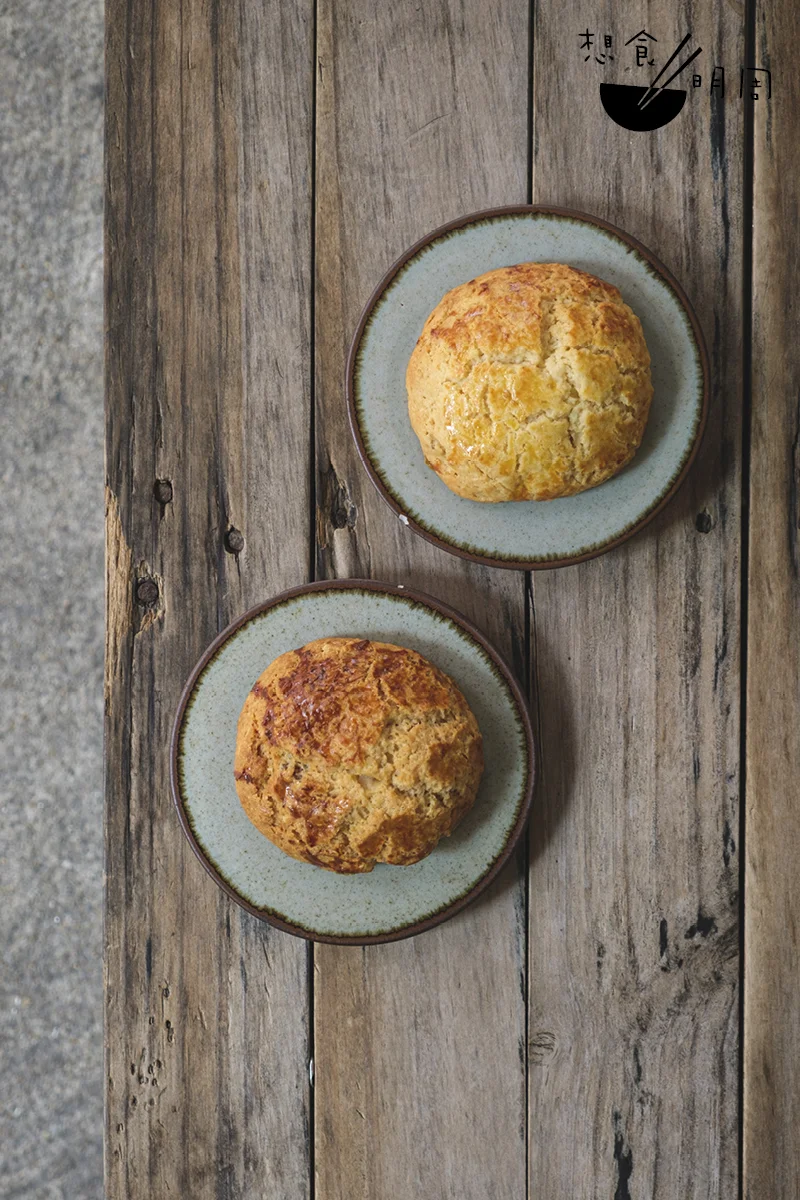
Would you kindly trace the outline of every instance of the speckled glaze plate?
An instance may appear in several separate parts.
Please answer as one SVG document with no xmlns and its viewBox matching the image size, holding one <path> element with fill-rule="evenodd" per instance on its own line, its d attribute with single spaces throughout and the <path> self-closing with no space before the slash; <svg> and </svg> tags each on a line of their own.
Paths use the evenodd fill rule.
<svg viewBox="0 0 800 1200">
<path fill-rule="evenodd" d="M 386 274 L 366 306 L 352 343 L 346 374 L 350 423 L 361 457 L 375 486 L 403 523 L 447 551 L 490 565 L 521 569 L 567 565 L 598 555 L 632 536 L 664 506 L 682 482 L 699 446 L 705 424 L 708 389 L 708 359 L 700 325 L 680 285 L 651 252 L 630 236 L 595 217 L 560 209 L 526 206 L 472 214 L 437 230 L 412 247 Z M 562 262 L 596 275 L 616 285 L 641 320 L 652 360 L 654 397 L 643 442 L 633 461 L 615 478 L 576 496 L 544 502 L 478 503 L 455 496 L 426 464 L 408 418 L 404 373 L 427 316 L 448 290 L 489 270 L 525 261 Z"/>
<path fill-rule="evenodd" d="M 527 820 L 534 784 L 533 734 L 524 698 L 508 668 L 480 632 L 458 614 L 426 596 L 392 585 L 363 580 L 316 583 L 284 593 L 242 617 L 215 640 L 197 665 L 184 690 L 173 729 L 171 763 L 172 792 L 183 829 L 199 859 L 221 888 L 249 912 L 295 935 L 319 941 L 362 944 L 394 940 L 416 934 L 452 916 L 487 886 L 510 856 Z M 404 645 L 424 655 L 454 679 L 475 713 L 484 741 L 485 769 L 476 803 L 451 836 L 418 864 L 403 867 L 378 864 L 370 874 L 344 877 L 286 856 L 252 825 L 240 806 L 233 778 L 233 759 L 238 717 L 252 683 L 275 657 L 321 636 L 355 636 Z"/>
</svg>

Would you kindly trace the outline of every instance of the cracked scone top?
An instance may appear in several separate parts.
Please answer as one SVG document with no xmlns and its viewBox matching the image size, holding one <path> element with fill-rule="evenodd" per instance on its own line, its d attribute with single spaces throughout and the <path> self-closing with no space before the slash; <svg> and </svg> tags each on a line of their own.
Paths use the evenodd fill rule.
<svg viewBox="0 0 800 1200">
<path fill-rule="evenodd" d="M 631 460 L 641 442 L 652 398 L 650 358 L 639 320 L 613 285 L 563 264 L 526 263 L 491 271 L 448 292 L 428 318 L 409 362 L 406 379 L 410 420 L 427 462 L 455 494 L 477 501 L 546 500 L 573 494 L 605 482 Z"/>
<path fill-rule="evenodd" d="M 462 694 L 449 677 L 416 652 L 398 646 L 353 638 L 324 638 L 280 656 L 264 671 L 247 697 L 239 719 L 234 768 L 237 791 L 247 816 L 265 836 L 292 857 L 342 873 L 370 872 L 376 862 L 411 864 L 430 854 L 441 837 L 449 834 L 474 802 L 483 768 L 482 742 L 477 722 Z"/>
</svg>

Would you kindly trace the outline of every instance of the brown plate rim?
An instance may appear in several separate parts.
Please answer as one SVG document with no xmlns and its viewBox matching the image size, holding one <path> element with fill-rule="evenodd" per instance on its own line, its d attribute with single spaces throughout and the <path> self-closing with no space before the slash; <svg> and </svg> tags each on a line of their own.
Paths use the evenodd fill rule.
<svg viewBox="0 0 800 1200">
<path fill-rule="evenodd" d="M 170 741 L 170 789 L 182 830 L 197 858 L 216 884 L 238 905 L 253 916 L 283 931 L 308 941 L 341 945 L 368 945 L 399 941 L 426 931 L 453 917 L 486 889 L 512 857 L 529 818 L 538 773 L 535 739 L 527 701 L 519 684 L 504 658 L 483 633 L 465 616 L 438 599 L 416 589 L 374 580 L 349 579 L 313 582 L 288 589 L 248 610 L 218 634 L 196 663 L 183 688 L 173 723 Z M 228 640 L 248 622 L 289 600 L 316 591 L 370 591 L 398 598 L 407 598 L 432 610 L 457 624 L 482 648 L 502 675 L 510 690 L 525 734 L 527 769 L 525 791 L 517 818 L 499 855 L 470 889 L 444 908 L 410 925 L 385 933 L 344 936 L 316 933 L 287 921 L 283 917 L 257 907 L 238 894 L 207 856 L 197 840 L 183 805 L 179 776 L 179 757 L 180 735 L 187 706 L 199 679 L 211 660 Z"/>
<path fill-rule="evenodd" d="M 679 281 L 651 250 L 632 235 L 604 219 L 582 211 L 549 205 L 510 205 L 482 210 L 457 218 L 438 227 L 417 241 L 396 260 L 376 286 L 363 309 L 349 348 L 345 374 L 345 387 L 349 425 L 362 463 L 372 483 L 385 503 L 419 536 L 447 552 L 481 565 L 510 570 L 545 570 L 574 565 L 600 556 L 627 541 L 649 524 L 670 501 L 683 483 L 698 453 L 707 425 L 710 388 L 710 361 L 703 331 L 693 306 Z M 659 500 L 639 519 L 609 541 L 571 556 L 549 559 L 512 560 L 479 554 L 450 542 L 420 525 L 406 513 L 386 487 L 373 464 L 361 434 L 355 398 L 355 372 L 357 356 L 365 328 L 377 303 L 400 270 L 425 247 L 440 237 L 466 226 L 499 217 L 532 214 L 552 215 L 590 224 L 617 237 L 642 256 L 672 289 L 689 319 L 698 353 L 702 375 L 701 411 L 690 450 L 680 470 Z"/>
</svg>

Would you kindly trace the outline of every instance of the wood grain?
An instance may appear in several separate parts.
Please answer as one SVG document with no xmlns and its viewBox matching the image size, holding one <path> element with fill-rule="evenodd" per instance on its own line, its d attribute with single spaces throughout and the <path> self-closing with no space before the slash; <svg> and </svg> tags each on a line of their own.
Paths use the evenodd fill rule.
<svg viewBox="0 0 800 1200">
<path fill-rule="evenodd" d="M 522 1197 L 721 1198 L 737 1195 L 742 345 L 744 103 L 737 96 L 744 37 L 742 6 L 696 0 L 689 14 L 704 83 L 674 123 L 651 135 L 617 129 L 599 107 L 599 80 L 639 82 L 627 38 L 646 20 L 662 61 L 687 30 L 673 5 L 651 0 L 645 17 L 604 0 L 589 24 L 616 37 L 614 66 L 587 63 L 562 5 L 534 4 L 533 80 L 529 72 L 529 4 L 449 0 L 438 6 L 299 0 L 281 5 L 215 0 L 107 0 L 106 324 L 107 328 L 106 966 L 107 1196 L 256 1198 Z M 214 887 L 184 844 L 168 793 L 167 744 L 182 683 L 207 643 L 232 617 L 312 572 L 318 577 L 372 576 L 416 585 L 467 613 L 533 684 L 539 704 L 542 773 L 529 846 L 481 899 L 447 925 L 407 942 L 369 948 L 307 947 L 245 916 Z M 343 389 L 345 354 L 363 304 L 388 265 L 420 235 L 468 210 L 528 200 L 531 164 L 534 201 L 581 208 L 617 223 L 651 247 L 684 284 L 705 328 L 713 367 L 710 419 L 703 449 L 677 499 L 632 543 L 575 568 L 523 576 L 469 565 L 417 538 L 380 502 L 358 460 L 347 426 Z M 797 214 L 796 83 L 789 59 L 800 22 L 789 0 L 758 7 L 756 60 L 774 71 L 775 98 L 755 108 L 753 374 L 748 600 L 744 1194 L 750 1200 L 798 1195 L 800 1089 L 793 1069 L 800 1032 L 797 878 L 798 678 L 798 410 L 793 317 Z M 725 98 L 707 93 L 711 66 L 726 66 Z"/>
<path fill-rule="evenodd" d="M 257 600 L 308 577 L 311 242 L 312 10 L 301 3 L 276 11 L 249 0 L 233 5 L 186 0 L 179 5 L 109 1 L 107 12 L 107 122 L 106 241 L 108 566 L 106 906 L 107 1196 L 111 1197 L 305 1197 L 310 1193 L 307 948 L 240 913 L 204 874 L 181 835 L 168 788 L 168 747 L 172 719 L 185 677 L 216 631 Z"/>
<path fill-rule="evenodd" d="M 713 394 L 705 444 L 680 494 L 652 524 L 625 546 L 585 565 L 534 575 L 534 648 L 541 719 L 543 775 L 533 826 L 530 877 L 530 1195 L 729 1199 L 737 1190 L 739 614 L 740 576 L 740 391 L 742 111 L 731 83 L 742 55 L 742 22 L 733 7 L 704 0 L 691 8 L 692 48 L 702 45 L 705 88 L 689 95 L 681 117 L 656 133 L 628 133 L 609 121 L 599 104 L 599 81 L 637 82 L 634 54 L 622 44 L 643 25 L 641 11 L 608 3 L 593 11 L 589 28 L 614 35 L 616 62 L 605 70 L 579 50 L 579 22 L 570 27 L 557 4 L 537 4 L 534 34 L 534 201 L 579 208 L 610 220 L 646 243 L 683 282 L 705 329 L 712 361 Z M 657 66 L 663 63 L 688 28 L 675 6 L 657 2 L 646 7 L 646 29 L 658 38 Z M 708 97 L 709 71 L 716 62 L 729 67 L 725 101 Z"/>
<path fill-rule="evenodd" d="M 796 127 L 800 91 L 794 57 L 800 31 L 800 12 L 790 0 L 756 6 L 755 65 L 772 69 L 773 99 L 759 98 L 755 105 L 753 248 L 753 331 L 747 690 L 746 866 L 745 875 L 744 1194 L 747 1200 L 800 1196 L 800 1077 L 797 1069 L 800 1040 L 800 808 L 798 804 L 800 769 L 800 648 L 797 637 L 800 606 L 799 492 L 800 488 L 800 352 L 797 339 L 796 291 L 800 257 L 797 240 L 800 164 Z"/>
<path fill-rule="evenodd" d="M 318 11 L 316 270 L 317 571 L 322 576 L 366 575 L 421 586 L 473 618 L 525 676 L 524 580 L 520 575 L 473 567 L 430 546 L 402 526 L 377 496 L 357 458 L 347 424 L 342 384 L 346 351 L 362 307 L 385 270 L 406 247 L 440 223 L 480 207 L 527 200 L 527 6 L 506 0 L 492 6 L 473 0 L 424 7 L 405 0 L 386 8 L 358 0 L 321 0 Z M 475 1199 L 525 1195 L 524 1002 L 524 885 L 518 864 L 512 864 L 488 895 L 449 923 L 410 941 L 362 949 L 321 946 L 315 949 L 315 1073 L 316 1179 L 318 1200 L 423 1196 Z"/>
</svg>

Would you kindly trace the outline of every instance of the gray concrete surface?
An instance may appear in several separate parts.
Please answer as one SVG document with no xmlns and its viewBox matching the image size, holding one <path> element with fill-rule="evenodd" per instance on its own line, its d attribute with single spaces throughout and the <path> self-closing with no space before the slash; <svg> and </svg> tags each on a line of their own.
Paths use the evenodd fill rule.
<svg viewBox="0 0 800 1200">
<path fill-rule="evenodd" d="M 0 0 L 0 1196 L 5 1200 L 93 1200 L 102 1196 L 102 988 L 101 945 L 102 839 L 102 604 L 103 596 L 102 217 L 102 0 Z"/>
</svg>

